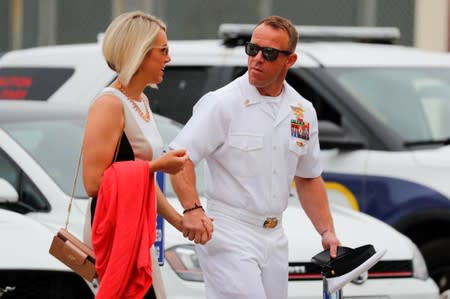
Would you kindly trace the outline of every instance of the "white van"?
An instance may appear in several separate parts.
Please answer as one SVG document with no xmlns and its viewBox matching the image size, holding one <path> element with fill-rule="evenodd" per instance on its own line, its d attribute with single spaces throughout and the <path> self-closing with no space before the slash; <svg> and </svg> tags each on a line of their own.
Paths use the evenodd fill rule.
<svg viewBox="0 0 450 299">
<path fill-rule="evenodd" d="M 318 114 L 324 174 L 330 198 L 340 204 L 371 215 L 391 225 L 414 241 L 425 257 L 430 273 L 442 291 L 450 288 L 450 230 L 450 185 L 447 180 L 450 169 L 450 128 L 445 116 L 450 114 L 450 54 L 436 53 L 391 44 L 399 33 L 393 28 L 334 28 L 300 27 L 301 40 L 297 48 L 298 62 L 289 72 L 287 81 L 315 106 Z M 66 102 L 87 105 L 100 90 L 114 79 L 114 73 L 107 67 L 102 56 L 100 43 L 46 47 L 13 51 L 0 58 L 0 98 Z M 221 40 L 169 41 L 171 62 L 165 70 L 165 79 L 158 90 L 147 90 L 153 111 L 183 123 L 190 117 L 193 105 L 205 92 L 221 87 L 246 71 L 247 59 L 242 44 L 249 39 L 250 25 L 224 25 L 220 31 Z"/>
</svg>

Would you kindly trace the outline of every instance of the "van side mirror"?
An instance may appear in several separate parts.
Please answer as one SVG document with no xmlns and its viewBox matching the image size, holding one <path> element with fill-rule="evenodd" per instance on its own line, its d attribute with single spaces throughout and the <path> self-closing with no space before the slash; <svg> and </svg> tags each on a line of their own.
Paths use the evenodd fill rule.
<svg viewBox="0 0 450 299">
<path fill-rule="evenodd" d="M 340 127 L 332 122 L 324 120 L 319 120 L 318 124 L 319 130 L 319 140 L 321 149 L 332 149 L 336 148 L 342 150 L 351 150 L 362 149 L 366 147 L 365 142 L 359 137 L 348 134 Z"/>
<path fill-rule="evenodd" d="M 0 203 L 14 203 L 18 202 L 18 198 L 19 198 L 17 191 L 15 189 L 9 182 L 2 178 L 0 178 Z"/>
</svg>

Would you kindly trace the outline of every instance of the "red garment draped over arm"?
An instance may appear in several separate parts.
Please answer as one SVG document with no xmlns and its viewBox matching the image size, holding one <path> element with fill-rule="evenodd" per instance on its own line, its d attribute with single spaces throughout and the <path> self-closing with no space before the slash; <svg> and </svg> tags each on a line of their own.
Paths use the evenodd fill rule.
<svg viewBox="0 0 450 299">
<path fill-rule="evenodd" d="M 92 241 L 96 259 L 96 268 L 100 281 L 100 287 L 96 298 L 141 298 L 146 294 L 152 283 L 152 276 L 150 249 L 156 239 L 156 196 L 153 175 L 150 171 L 148 162 L 142 161 L 126 161 L 114 163 L 106 170 L 99 190 L 95 215 L 92 228 Z"/>
</svg>

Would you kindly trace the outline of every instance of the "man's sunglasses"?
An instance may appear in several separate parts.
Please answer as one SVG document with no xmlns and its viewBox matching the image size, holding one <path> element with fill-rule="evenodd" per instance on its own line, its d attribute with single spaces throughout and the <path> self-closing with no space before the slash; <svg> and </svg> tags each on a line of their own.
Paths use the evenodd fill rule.
<svg viewBox="0 0 450 299">
<path fill-rule="evenodd" d="M 252 42 L 247 42 L 245 45 L 245 50 L 246 54 L 250 56 L 255 57 L 258 53 L 261 50 L 263 58 L 268 61 L 272 61 L 276 60 L 280 52 L 281 53 L 285 55 L 289 55 L 293 53 L 285 50 L 281 50 L 269 47 L 260 47 L 259 45 L 251 43 Z"/>
</svg>

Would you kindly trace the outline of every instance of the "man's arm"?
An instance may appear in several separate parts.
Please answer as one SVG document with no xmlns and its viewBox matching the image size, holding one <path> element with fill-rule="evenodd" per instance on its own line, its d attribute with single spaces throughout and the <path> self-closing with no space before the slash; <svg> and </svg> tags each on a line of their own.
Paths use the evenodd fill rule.
<svg viewBox="0 0 450 299">
<path fill-rule="evenodd" d="M 171 175 L 171 182 L 174 190 L 185 212 L 182 221 L 182 227 L 183 235 L 190 240 L 193 240 L 197 243 L 205 244 L 212 236 L 212 232 L 213 228 L 212 221 L 204 212 L 203 208 L 194 208 L 201 205 L 198 193 L 196 189 L 196 181 L 195 168 L 192 161 L 188 160 L 185 164 L 184 169 L 175 175 Z"/>
<path fill-rule="evenodd" d="M 336 257 L 337 247 L 339 245 L 339 241 L 336 237 L 333 221 L 330 211 L 325 186 L 321 176 L 314 178 L 306 178 L 296 177 L 294 178 L 299 199 L 302 206 L 308 216 L 316 229 L 322 237 L 322 245 L 325 249 L 330 248 L 330 253 L 332 257 Z"/>
</svg>

